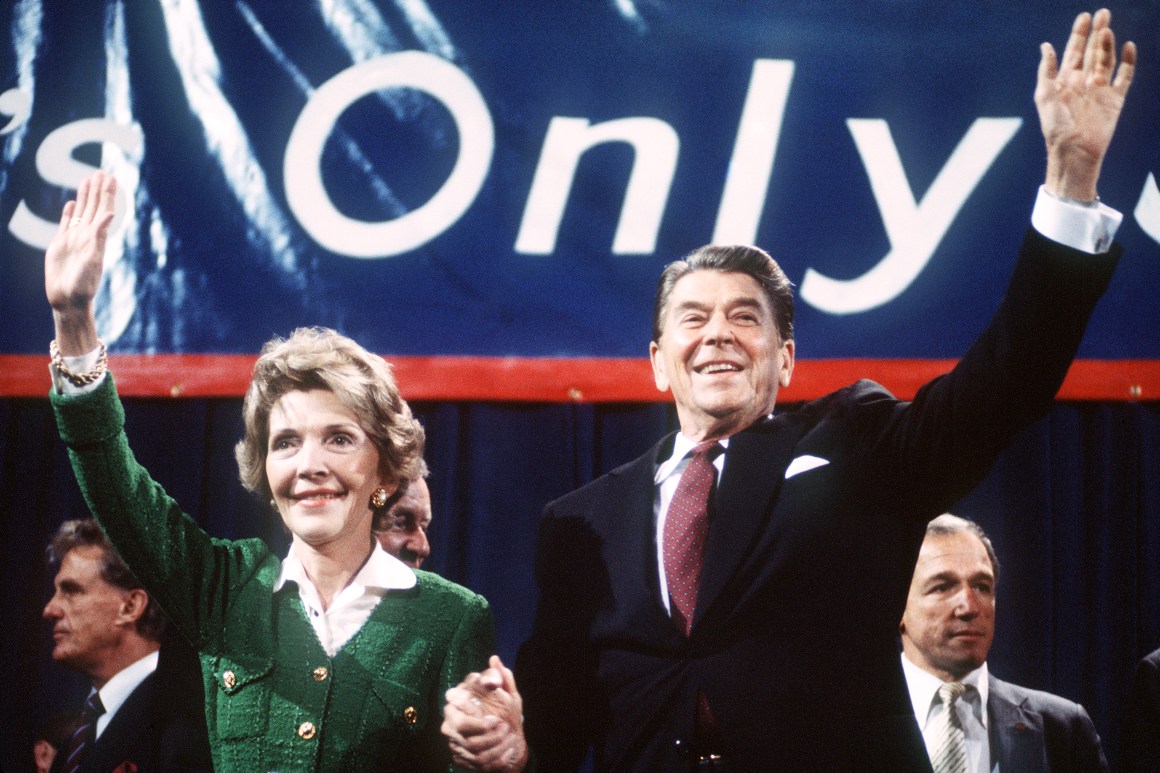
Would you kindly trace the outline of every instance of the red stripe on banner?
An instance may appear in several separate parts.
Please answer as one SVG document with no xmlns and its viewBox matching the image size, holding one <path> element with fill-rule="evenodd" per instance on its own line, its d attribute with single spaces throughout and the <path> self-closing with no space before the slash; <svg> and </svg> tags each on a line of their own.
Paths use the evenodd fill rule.
<svg viewBox="0 0 1160 773">
<path fill-rule="evenodd" d="M 670 399 L 655 390 L 647 359 L 585 358 L 389 357 L 404 397 L 414 401 L 655 402 Z M 196 355 L 166 354 L 162 355 L 110 355 L 109 360 L 122 395 L 136 397 L 236 397 L 245 393 L 255 355 Z M 781 402 L 809 401 L 864 377 L 875 380 L 903 399 L 911 399 L 922 384 L 953 367 L 955 360 L 863 359 L 798 360 L 791 387 L 780 392 Z M 1074 363 L 1057 397 L 1062 400 L 1142 401 L 1160 399 L 1160 360 L 1081 360 Z M 44 397 L 50 386 L 47 355 L 0 355 L 0 397 Z"/>
</svg>

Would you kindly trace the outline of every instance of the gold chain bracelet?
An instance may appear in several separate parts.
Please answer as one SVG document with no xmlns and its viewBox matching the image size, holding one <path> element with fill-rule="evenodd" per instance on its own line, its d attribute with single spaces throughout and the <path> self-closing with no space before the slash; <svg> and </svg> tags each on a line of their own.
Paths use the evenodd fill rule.
<svg viewBox="0 0 1160 773">
<path fill-rule="evenodd" d="M 83 373 L 75 373 L 66 366 L 55 339 L 50 342 L 49 348 L 52 366 L 62 377 L 75 386 L 82 387 L 92 384 L 102 377 L 107 372 L 108 364 L 106 344 L 98 338 L 99 350 L 98 360 L 92 369 Z"/>
</svg>

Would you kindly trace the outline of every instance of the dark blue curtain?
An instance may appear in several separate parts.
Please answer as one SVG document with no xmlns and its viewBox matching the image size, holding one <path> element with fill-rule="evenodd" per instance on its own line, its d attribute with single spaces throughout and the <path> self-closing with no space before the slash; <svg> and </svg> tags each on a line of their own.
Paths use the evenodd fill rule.
<svg viewBox="0 0 1160 773">
<path fill-rule="evenodd" d="M 1160 644 L 1160 403 L 1057 403 L 1048 416 L 1019 435 L 985 481 L 955 511 L 980 522 L 994 538 L 1002 568 L 996 641 L 989 663 L 996 676 L 1057 693 L 1083 703 L 1092 715 L 1113 765 L 1119 761 L 1123 701 L 1136 659 Z M 487 596 L 494 608 L 501 655 L 510 663 L 530 627 L 535 602 L 531 566 L 539 515 L 545 503 L 643 452 L 676 424 L 671 406 L 663 404 L 599 405 L 458 403 L 418 403 L 413 406 L 427 430 L 434 515 L 430 568 Z M 40 616 L 52 584 L 43 562 L 43 547 L 61 520 L 86 514 L 46 399 L 0 399 L 0 655 L 7 670 L 7 687 L 0 691 L 0 770 L 30 770 L 33 733 L 55 710 L 81 701 L 85 681 L 52 662 L 49 626 Z M 287 542 L 270 510 L 240 489 L 232 450 L 241 433 L 240 400 L 126 400 L 129 439 L 141 462 L 211 535 L 230 538 L 260 535 L 282 550 Z"/>
</svg>

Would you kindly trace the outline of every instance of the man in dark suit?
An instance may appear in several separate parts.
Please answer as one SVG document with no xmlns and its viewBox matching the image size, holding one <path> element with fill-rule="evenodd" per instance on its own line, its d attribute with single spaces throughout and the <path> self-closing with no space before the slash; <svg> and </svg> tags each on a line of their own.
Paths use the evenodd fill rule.
<svg viewBox="0 0 1160 773">
<path fill-rule="evenodd" d="M 48 549 L 49 564 L 55 567 L 54 594 L 44 609 L 44 616 L 53 623 L 54 660 L 88 676 L 93 686 L 80 717 L 53 761 L 52 772 L 143 773 L 150 771 L 213 771 L 204 716 L 204 700 L 194 653 L 178 641 L 162 645 L 167 619 L 129 571 L 92 518 L 65 521 L 54 536 Z"/>
<path fill-rule="evenodd" d="M 1160 648 L 1142 658 L 1137 665 L 1130 692 L 1125 715 L 1125 748 L 1126 770 L 1136 773 L 1155 773 L 1160 770 Z"/>
<path fill-rule="evenodd" d="M 1013 435 L 1048 409 L 1083 335 L 1086 320 L 1112 273 L 1120 250 L 1109 245 L 1119 215 L 1097 203 L 1097 178 L 1134 70 L 1135 46 L 1124 45 L 1119 70 L 1108 11 L 1078 16 L 1061 62 L 1044 43 L 1035 96 L 1048 153 L 1047 172 L 1007 295 L 990 324 L 952 372 L 922 387 L 913 402 L 899 401 L 878 385 L 864 380 L 788 413 L 773 414 L 779 388 L 790 384 L 795 354 L 791 286 L 775 262 L 758 248 L 709 246 L 665 268 L 658 290 L 650 355 L 658 389 L 672 391 L 681 428 L 642 457 L 547 506 L 542 521 L 536 568 L 540 597 L 534 629 L 517 658 L 518 684 L 500 662 L 448 692 L 444 727 L 457 763 L 485 770 L 519 770 L 532 751 L 541 770 L 575 770 L 590 752 L 599 771 L 930 770 L 898 660 L 897 631 L 925 525 L 973 487 Z M 682 494 L 686 468 L 710 482 L 708 500 Z M 670 542 L 668 524 L 684 536 Z"/>
<path fill-rule="evenodd" d="M 1076 703 L 1051 694 L 1003 682 L 990 675 L 986 661 L 993 639 L 999 566 L 990 539 L 976 523 L 947 513 L 931 521 L 919 554 L 900 627 L 903 666 L 914 711 L 933 764 L 942 756 L 963 758 L 965 772 L 988 773 L 994 769 L 1027 773 L 1091 772 L 1108 770 L 1097 732 L 1086 711 Z M 940 699 L 940 689 L 958 696 L 946 702 Z M 960 731 L 954 742 L 948 725 Z"/>
</svg>

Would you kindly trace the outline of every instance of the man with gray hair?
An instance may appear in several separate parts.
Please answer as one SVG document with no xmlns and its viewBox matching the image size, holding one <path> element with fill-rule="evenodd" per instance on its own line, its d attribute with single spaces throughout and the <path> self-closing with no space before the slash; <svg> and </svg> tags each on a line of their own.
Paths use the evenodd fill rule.
<svg viewBox="0 0 1160 773">
<path fill-rule="evenodd" d="M 993 771 L 1095 771 L 1108 769 L 1095 728 L 1083 707 L 1064 698 L 1000 681 L 989 674 L 986 659 L 993 640 L 999 565 L 991 542 L 978 523 L 946 513 L 930 521 L 919 554 L 900 628 L 903 652 L 902 663 L 915 713 L 935 770 L 986 773 Z"/>
<path fill-rule="evenodd" d="M 92 518 L 64 521 L 46 549 L 49 565 L 55 570 L 54 593 L 42 612 L 53 624 L 53 660 L 87 676 L 93 686 L 64 747 L 59 749 L 51 769 L 55 772 L 131 770 L 141 773 L 152 770 L 212 771 L 200 684 L 195 669 L 180 664 L 181 649 L 160 653 L 168 624 L 163 612 L 138 583 Z"/>
</svg>

